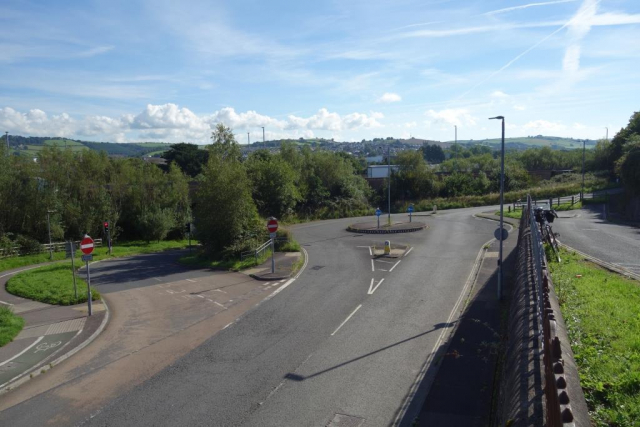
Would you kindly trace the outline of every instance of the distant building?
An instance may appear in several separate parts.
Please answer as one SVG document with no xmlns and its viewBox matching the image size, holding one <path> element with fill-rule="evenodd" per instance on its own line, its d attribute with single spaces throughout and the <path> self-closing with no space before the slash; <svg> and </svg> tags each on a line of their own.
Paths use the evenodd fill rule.
<svg viewBox="0 0 640 427">
<path fill-rule="evenodd" d="M 369 165 L 367 172 L 367 178 L 387 178 L 388 176 L 389 166 L 385 165 Z M 396 172 L 399 170 L 399 166 L 395 165 L 391 165 L 390 168 L 392 171 Z"/>
<path fill-rule="evenodd" d="M 383 158 L 382 154 L 377 156 L 366 157 L 366 159 L 367 163 L 378 163 L 382 162 Z"/>
</svg>

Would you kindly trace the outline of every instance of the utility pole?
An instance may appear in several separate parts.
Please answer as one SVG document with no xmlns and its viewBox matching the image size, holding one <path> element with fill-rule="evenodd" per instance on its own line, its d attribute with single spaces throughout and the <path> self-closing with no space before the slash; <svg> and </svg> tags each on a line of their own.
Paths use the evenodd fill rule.
<svg viewBox="0 0 640 427">
<path fill-rule="evenodd" d="M 605 127 L 606 131 L 606 139 L 608 142 L 608 127 Z"/>
<path fill-rule="evenodd" d="M 501 163 L 500 186 L 500 217 L 499 262 L 498 288 L 497 293 L 498 299 L 501 299 L 502 294 L 503 276 L 503 255 L 504 225 L 504 164 L 505 148 L 504 144 L 505 138 L 505 123 L 504 116 L 497 116 L 489 119 L 498 119 L 502 121 L 501 153 Z"/>
<path fill-rule="evenodd" d="M 247 132 L 248 144 L 249 146 L 250 144 L 250 132 Z"/>
<path fill-rule="evenodd" d="M 263 147 L 266 148 L 265 135 L 265 128 L 264 126 L 262 127 L 263 133 Z"/>
<path fill-rule="evenodd" d="M 584 193 L 585 175 L 585 158 L 586 144 L 586 140 L 583 140 L 583 147 L 582 166 L 582 184 L 581 195 L 580 200 L 582 201 L 584 197 Z"/>
<path fill-rule="evenodd" d="M 457 125 L 454 125 L 455 131 L 455 143 L 457 143 Z"/>
<path fill-rule="evenodd" d="M 53 258 L 52 242 L 50 224 L 50 214 L 55 212 L 56 211 L 47 210 L 48 233 L 49 240 L 49 244 L 50 260 L 54 259 Z"/>
<path fill-rule="evenodd" d="M 6 136 L 7 151 L 7 155 L 9 155 L 10 149 L 8 133 L 8 131 L 5 132 Z"/>
<path fill-rule="evenodd" d="M 390 188 L 391 190 L 391 179 L 390 158 L 390 144 L 389 142 L 388 151 L 388 156 L 387 154 L 388 160 L 388 224 L 391 225 L 391 216 L 390 218 L 391 212 L 390 213 L 391 208 L 391 202 L 390 197 L 391 193 Z"/>
</svg>

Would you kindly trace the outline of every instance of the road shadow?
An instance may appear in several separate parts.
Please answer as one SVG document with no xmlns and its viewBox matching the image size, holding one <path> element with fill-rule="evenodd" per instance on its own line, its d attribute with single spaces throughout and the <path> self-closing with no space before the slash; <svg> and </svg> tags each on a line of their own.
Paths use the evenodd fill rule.
<svg viewBox="0 0 640 427">
<path fill-rule="evenodd" d="M 434 325 L 432 329 L 410 337 L 365 354 L 321 371 L 305 376 L 293 373 L 288 373 L 283 377 L 289 380 L 298 382 L 308 380 L 345 366 L 352 363 L 366 358 L 389 349 L 403 344 L 443 328 L 453 327 L 454 323 L 439 323 Z"/>
<path fill-rule="evenodd" d="M 439 349 L 420 383 L 403 407 L 399 408 L 395 416 L 404 413 L 398 426 L 461 427 L 483 427 L 491 423 L 499 383 L 500 353 L 506 339 L 506 322 L 511 285 L 515 279 L 516 249 L 511 249 L 504 259 L 505 272 L 502 301 L 498 301 L 496 294 L 498 278 L 495 258 L 485 258 L 477 279 L 470 301 L 459 320 L 453 336 L 449 339 L 448 344 Z"/>
</svg>

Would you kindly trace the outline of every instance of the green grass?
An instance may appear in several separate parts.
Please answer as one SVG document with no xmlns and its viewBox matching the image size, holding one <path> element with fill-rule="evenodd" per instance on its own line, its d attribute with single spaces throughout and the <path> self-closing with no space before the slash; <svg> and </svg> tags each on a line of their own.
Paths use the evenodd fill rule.
<svg viewBox="0 0 640 427">
<path fill-rule="evenodd" d="M 557 263 L 549 256 L 552 275 L 578 367 L 593 424 L 599 426 L 640 426 L 640 287 L 637 282 L 600 268 L 575 254 L 562 249 L 561 253 L 562 263 Z"/>
<path fill-rule="evenodd" d="M 157 252 L 170 249 L 179 249 L 188 247 L 188 240 L 170 240 L 168 241 L 153 242 L 137 241 L 119 242 L 113 246 L 113 253 L 110 257 L 107 253 L 109 251 L 105 245 L 94 250 L 94 260 L 127 256 Z M 50 261 L 49 256 L 49 251 L 44 253 L 14 257 L 0 259 L 0 272 L 25 266 L 43 263 Z M 53 252 L 53 261 L 65 260 L 65 252 Z M 76 250 L 76 256 L 78 263 L 82 253 Z M 192 240 L 192 245 L 196 245 L 198 241 Z"/>
<path fill-rule="evenodd" d="M 0 348 L 13 340 L 23 328 L 24 324 L 24 319 L 14 314 L 9 307 L 0 306 Z"/>
<path fill-rule="evenodd" d="M 11 278 L 6 284 L 6 288 L 9 293 L 29 299 L 49 304 L 62 305 L 70 305 L 82 303 L 87 301 L 87 297 L 86 293 L 87 285 L 81 274 L 76 274 L 76 280 L 79 297 L 75 298 L 71 266 L 69 262 L 62 262 L 19 273 Z M 92 287 L 92 300 L 100 300 L 100 294 L 96 289 Z"/>
<path fill-rule="evenodd" d="M 238 259 L 216 260 L 212 260 L 206 257 L 202 254 L 196 254 L 183 256 L 178 261 L 180 264 L 191 267 L 210 268 L 218 270 L 224 270 L 239 271 L 259 265 L 265 262 L 271 255 L 271 250 L 267 248 L 257 260 L 252 256 L 248 257 L 243 260 Z"/>
</svg>

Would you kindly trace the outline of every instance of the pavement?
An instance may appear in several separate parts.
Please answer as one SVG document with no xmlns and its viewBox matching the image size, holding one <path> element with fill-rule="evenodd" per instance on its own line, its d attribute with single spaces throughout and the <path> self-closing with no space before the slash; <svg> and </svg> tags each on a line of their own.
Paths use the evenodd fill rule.
<svg viewBox="0 0 640 427">
<path fill-rule="evenodd" d="M 8 293 L 5 288 L 7 281 L 17 273 L 41 266 L 41 265 L 4 271 L 0 275 L 0 304 L 10 307 L 13 312 L 25 320 L 24 328 L 13 341 L 0 348 L 0 395 L 28 379 L 45 372 L 64 357 L 73 353 L 96 337 L 95 333 L 104 326 L 107 315 L 106 306 L 100 301 L 93 301 L 93 316 L 87 316 L 87 303 L 70 306 L 60 306 L 47 304 L 22 298 Z"/>
<path fill-rule="evenodd" d="M 168 251 L 160 253 L 123 258 L 91 264 L 92 285 L 98 287 L 110 310 L 110 320 L 103 332 L 90 344 L 43 375 L 34 378 L 0 397 L 0 417 L 3 425 L 76 425 L 91 417 L 105 405 L 148 380 L 214 335 L 227 328 L 248 312 L 271 297 L 287 284 L 284 280 L 271 282 L 257 281 L 243 274 L 202 269 L 192 270 L 177 264 L 177 260 L 185 251 Z"/>
<path fill-rule="evenodd" d="M 640 276 L 640 227 L 627 224 L 610 222 L 604 217 L 604 205 L 586 205 L 583 209 L 559 213 L 560 217 L 556 219 L 552 225 L 554 232 L 559 234 L 560 242 L 591 256 L 608 263 L 612 264 L 622 270 L 630 272 L 636 276 Z"/>
<path fill-rule="evenodd" d="M 391 236 L 391 243 L 409 247 L 401 258 L 387 259 L 373 256 L 372 247 L 381 247 L 388 236 L 362 235 L 346 232 L 346 227 L 355 220 L 321 221 L 292 227 L 294 235 L 308 253 L 308 265 L 298 278 L 233 323 L 143 382 L 98 407 L 83 423 L 91 425 L 243 425 L 268 426 L 409 425 L 419 412 L 429 378 L 429 368 L 458 320 L 462 305 L 468 294 L 472 275 L 477 269 L 478 252 L 492 237 L 495 224 L 471 216 L 478 208 L 442 212 L 428 219 L 429 231 Z M 0 414 L 10 420 L 32 409 L 32 405 L 17 406 Z"/>
</svg>

